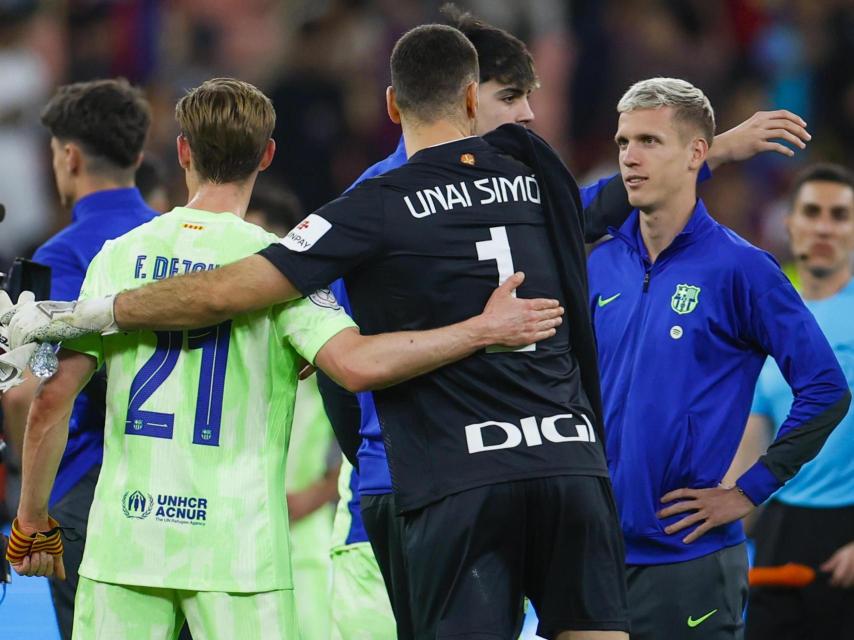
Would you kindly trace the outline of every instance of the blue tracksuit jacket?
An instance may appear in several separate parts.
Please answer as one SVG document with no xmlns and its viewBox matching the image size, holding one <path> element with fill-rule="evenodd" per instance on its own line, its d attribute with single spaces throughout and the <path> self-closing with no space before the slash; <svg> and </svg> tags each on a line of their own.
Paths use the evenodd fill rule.
<svg viewBox="0 0 854 640">
<path fill-rule="evenodd" d="M 700 200 L 687 226 L 651 265 L 639 231 L 639 214 L 636 210 L 620 228 L 611 230 L 613 238 L 596 248 L 589 257 L 590 303 L 598 345 L 609 467 L 624 531 L 628 564 L 663 564 L 693 559 L 742 542 L 744 535 L 739 521 L 715 529 L 688 546 L 681 541 L 693 528 L 668 536 L 663 529 L 688 514 L 658 520 L 661 497 L 673 489 L 714 487 L 721 481 L 732 460 L 746 424 L 756 380 L 767 355 L 773 356 L 796 395 L 790 413 L 769 451 L 738 480 L 738 485 L 755 504 L 760 504 L 818 452 L 827 436 L 846 413 L 851 394 L 834 355 L 816 322 L 774 259 L 711 218 Z"/>
</svg>

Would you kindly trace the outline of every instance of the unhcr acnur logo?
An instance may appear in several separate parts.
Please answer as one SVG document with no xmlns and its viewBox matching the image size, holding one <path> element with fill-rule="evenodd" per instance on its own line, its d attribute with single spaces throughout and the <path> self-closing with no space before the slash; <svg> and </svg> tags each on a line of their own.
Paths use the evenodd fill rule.
<svg viewBox="0 0 854 640">
<path fill-rule="evenodd" d="M 154 501 L 151 494 L 144 494 L 137 490 L 132 492 L 130 491 L 124 493 L 122 500 L 122 507 L 125 516 L 129 518 L 143 519 L 149 516 L 154 506 Z"/>
</svg>

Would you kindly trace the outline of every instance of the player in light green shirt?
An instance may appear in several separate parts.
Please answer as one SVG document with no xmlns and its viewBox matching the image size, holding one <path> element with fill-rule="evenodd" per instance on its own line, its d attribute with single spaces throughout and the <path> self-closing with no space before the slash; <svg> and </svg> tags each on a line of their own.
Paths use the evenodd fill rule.
<svg viewBox="0 0 854 640">
<path fill-rule="evenodd" d="M 331 564 L 329 551 L 334 511 L 333 501 L 337 496 L 337 477 L 339 453 L 317 386 L 317 375 L 299 382 L 297 390 L 291 436 L 287 462 L 286 485 L 291 537 L 291 557 L 298 612 L 301 640 L 329 640 L 331 625 L 330 583 L 331 577 Z M 330 466 L 330 452 L 335 451 L 334 463 Z"/>
<path fill-rule="evenodd" d="M 64 347 L 85 353 L 107 368 L 108 384 L 104 463 L 89 521 L 91 532 L 79 574 L 105 582 L 181 589 L 252 592 L 291 588 L 285 493 L 285 451 L 289 438 L 300 358 L 313 363 L 320 348 L 341 331 L 354 325 L 331 299 L 314 296 L 239 317 L 215 327 L 185 332 L 139 332 L 87 337 L 65 343 Z M 215 213 L 180 207 L 107 244 L 93 261 L 80 294 L 84 299 L 136 286 L 142 281 L 168 277 L 170 270 L 210 269 L 266 247 L 276 237 L 230 213 Z M 235 554 L 222 554 L 222 540 L 238 540 Z M 275 509 L 259 509 L 258 505 L 280 505 Z"/>
<path fill-rule="evenodd" d="M 331 550 L 332 566 L 332 640 L 396 640 L 397 633 L 395 620 L 384 581 L 369 541 L 347 542 L 348 533 L 351 529 L 352 519 L 349 504 L 353 497 L 350 484 L 353 467 L 344 456 L 338 482 L 339 500 L 334 519 Z"/>
<path fill-rule="evenodd" d="M 496 290 L 480 316 L 442 329 L 362 337 L 327 291 L 294 302 L 247 313 L 213 327 L 188 331 L 128 332 L 83 338 L 63 345 L 58 372 L 41 387 L 30 412 L 24 444 L 22 497 L 15 525 L 24 536 L 48 531 L 47 501 L 65 443 L 68 416 L 75 396 L 102 361 L 108 369 L 104 460 L 92 508 L 75 609 L 74 638 L 175 638 L 185 617 L 197 638 L 297 638 L 288 542 L 284 487 L 285 463 L 300 356 L 352 390 L 388 385 L 431 370 L 492 344 L 516 347 L 551 336 L 562 312 L 555 301 L 517 299 L 513 293 L 523 279 L 518 274 Z M 191 271 L 215 269 L 270 244 L 272 236 L 242 220 L 256 176 L 272 161 L 274 112 L 268 98 L 252 86 L 229 78 L 206 82 L 179 101 L 176 112 L 182 132 L 177 144 L 190 195 L 189 203 L 106 245 L 91 264 L 82 295 L 95 297 Z M 62 557 L 41 552 L 27 555 L 15 570 L 26 575 L 63 575 Z M 64 305 L 45 302 L 40 309 L 50 315 Z"/>
</svg>

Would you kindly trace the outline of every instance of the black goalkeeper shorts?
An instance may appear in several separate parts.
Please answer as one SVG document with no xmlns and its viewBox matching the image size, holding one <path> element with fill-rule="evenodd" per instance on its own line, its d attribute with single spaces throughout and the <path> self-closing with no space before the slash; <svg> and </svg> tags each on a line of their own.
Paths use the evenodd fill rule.
<svg viewBox="0 0 854 640">
<path fill-rule="evenodd" d="M 376 495 L 362 494 L 360 504 L 362 520 L 385 584 L 396 622 L 397 640 L 413 640 L 409 587 L 403 543 L 403 520 L 397 513 L 393 493 Z"/>
<path fill-rule="evenodd" d="M 417 640 L 444 638 L 479 640 L 495 639 L 510 640 L 518 632 L 525 595 L 530 599 L 539 618 L 538 634 L 547 639 L 567 630 L 628 630 L 623 539 L 608 477 L 564 476 L 509 482 L 467 490 L 405 514 L 405 544 L 414 630 Z"/>
</svg>

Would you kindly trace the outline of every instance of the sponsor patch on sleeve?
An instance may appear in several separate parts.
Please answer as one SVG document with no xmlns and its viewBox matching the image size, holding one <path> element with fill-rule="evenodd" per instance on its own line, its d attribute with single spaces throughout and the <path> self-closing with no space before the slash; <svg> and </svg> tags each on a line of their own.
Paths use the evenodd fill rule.
<svg viewBox="0 0 854 640">
<path fill-rule="evenodd" d="M 337 310 L 341 308 L 331 290 L 327 289 L 321 289 L 308 296 L 309 300 L 319 307 L 330 308 L 328 309 Z"/>
<path fill-rule="evenodd" d="M 324 235 L 330 230 L 331 224 L 324 218 L 316 214 L 310 214 L 290 231 L 280 242 L 290 250 L 298 252 L 304 252 L 308 250 Z"/>
</svg>

